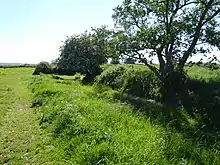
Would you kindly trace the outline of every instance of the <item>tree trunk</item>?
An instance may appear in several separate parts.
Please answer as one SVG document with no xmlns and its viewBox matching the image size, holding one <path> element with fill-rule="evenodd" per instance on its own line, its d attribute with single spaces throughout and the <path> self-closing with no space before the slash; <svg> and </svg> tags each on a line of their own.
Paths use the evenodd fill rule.
<svg viewBox="0 0 220 165">
<path fill-rule="evenodd" d="M 162 101 L 164 104 L 165 105 L 164 110 L 165 116 L 169 121 L 171 120 L 175 120 L 174 122 L 178 127 L 179 125 L 179 116 L 180 118 L 179 110 L 181 106 L 181 100 L 182 94 L 184 94 L 185 89 L 186 77 L 183 71 L 174 71 L 176 70 L 172 67 L 168 67 L 161 75 L 161 79 L 160 77 L 162 83 L 161 87 Z"/>
<path fill-rule="evenodd" d="M 185 74 L 182 72 L 176 71 L 174 71 L 167 74 L 163 75 L 162 76 L 161 82 L 162 80 L 161 92 L 164 103 L 171 104 L 171 105 L 175 105 L 177 106 L 180 100 L 181 93 L 184 92 L 187 78 Z"/>
</svg>

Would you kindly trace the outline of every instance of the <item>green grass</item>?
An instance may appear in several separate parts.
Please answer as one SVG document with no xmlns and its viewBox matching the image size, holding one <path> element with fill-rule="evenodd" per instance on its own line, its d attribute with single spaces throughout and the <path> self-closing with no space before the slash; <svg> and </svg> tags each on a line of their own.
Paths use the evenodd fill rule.
<svg viewBox="0 0 220 165">
<path fill-rule="evenodd" d="M 31 69 L 24 68 L 20 69 L 11 69 L 7 68 L 9 69 L 0 69 L 0 99 L 1 97 L 0 104 L 0 110 L 1 108 L 0 115 L 0 121 L 2 121 L 2 119 L 7 111 L 12 109 L 15 103 L 16 104 L 24 104 L 28 102 L 27 97 L 27 92 L 24 90 L 23 89 L 25 85 L 20 83 L 24 83 L 24 79 L 28 77 L 24 77 L 31 73 L 30 71 Z M 24 78 L 23 79 L 23 80 L 20 79 Z"/>
<path fill-rule="evenodd" d="M 57 151 L 55 147 L 51 144 L 50 133 L 46 130 L 40 128 L 39 123 L 39 114 L 35 113 L 33 109 L 30 108 L 29 109 L 32 97 L 27 87 L 32 73 L 33 69 L 29 68 L 18 68 L 14 69 L 9 68 L 5 69 L 0 69 L 0 160 L 1 164 L 12 164 L 16 165 L 31 164 L 50 164 L 55 158 Z M 57 164 L 60 161 L 56 161 Z"/>
<path fill-rule="evenodd" d="M 218 80 L 219 82 L 220 78 L 220 69 L 214 70 L 209 69 L 205 67 L 193 66 L 191 67 L 190 67 L 186 69 L 188 74 L 189 74 L 190 77 L 197 79 L 201 79 L 206 81 L 213 80 Z"/>
<path fill-rule="evenodd" d="M 101 99 L 95 88 L 90 86 L 82 86 L 78 81 L 60 80 L 55 80 L 47 76 L 39 76 L 34 78 L 32 85 L 33 91 L 35 91 L 35 99 L 34 104 L 39 103 L 40 107 L 39 110 L 42 114 L 41 119 L 41 126 L 51 131 L 54 138 L 53 142 L 60 152 L 60 159 L 64 160 L 68 163 L 77 164 L 220 164 L 219 142 L 211 144 L 202 141 L 202 137 L 188 137 L 169 126 L 163 126 L 152 120 L 150 116 L 146 116 L 139 112 L 134 111 L 134 109 L 128 105 L 124 105 L 120 103 L 109 102 L 105 98 Z"/>
<path fill-rule="evenodd" d="M 176 130 L 169 122 L 167 125 L 162 124 L 150 116 L 144 114 L 134 109 L 129 105 L 115 101 L 116 92 L 106 87 L 94 86 L 84 86 L 68 77 L 64 76 L 65 80 L 54 79 L 52 76 L 40 75 L 42 76 L 31 76 L 33 69 L 21 68 L 15 69 L 0 69 L 0 138 L 0 157 L 3 164 L 83 164 L 153 164 L 220 164 L 220 141 L 209 142 L 194 134 L 188 135 L 181 131 Z M 192 126 L 195 121 L 186 115 Z M 31 103 L 36 108 L 30 108 Z M 185 128 L 186 132 L 188 127 L 186 124 Z M 200 70 L 196 72 L 202 73 Z"/>
</svg>

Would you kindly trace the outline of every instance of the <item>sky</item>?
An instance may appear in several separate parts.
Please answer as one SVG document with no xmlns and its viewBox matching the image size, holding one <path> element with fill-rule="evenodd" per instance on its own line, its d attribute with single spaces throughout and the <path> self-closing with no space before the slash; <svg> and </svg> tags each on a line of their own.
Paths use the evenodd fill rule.
<svg viewBox="0 0 220 165">
<path fill-rule="evenodd" d="M 0 0 L 0 63 L 4 62 L 17 63 L 38 63 L 41 61 L 47 61 L 49 62 L 55 59 L 59 56 L 59 48 L 65 39 L 65 37 L 74 34 L 78 34 L 90 29 L 92 27 L 99 27 L 102 25 L 108 25 L 109 28 L 113 28 L 114 23 L 111 17 L 113 13 L 113 8 L 122 3 L 122 0 Z"/>
<path fill-rule="evenodd" d="M 0 0 L 0 63 L 29 63 L 34 64 L 42 61 L 46 61 L 50 62 L 59 56 L 59 48 L 66 37 L 75 34 L 79 34 L 94 27 L 99 27 L 102 25 L 106 25 L 110 28 L 114 28 L 114 23 L 111 17 L 113 13 L 113 8 L 121 4 L 123 0 Z M 202 57 L 197 56 L 191 60 L 196 61 Z M 214 50 L 214 54 L 218 54 L 220 53 Z"/>
</svg>

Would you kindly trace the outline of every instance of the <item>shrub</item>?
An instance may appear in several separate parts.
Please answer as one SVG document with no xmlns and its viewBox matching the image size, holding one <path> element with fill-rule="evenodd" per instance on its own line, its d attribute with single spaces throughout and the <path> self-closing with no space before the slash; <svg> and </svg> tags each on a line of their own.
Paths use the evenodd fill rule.
<svg viewBox="0 0 220 165">
<path fill-rule="evenodd" d="M 97 93 L 90 87 L 81 85 L 75 81 L 71 84 L 58 83 L 49 76 L 37 76 L 32 78 L 34 80 L 31 87 L 35 89 L 35 93 L 34 97 L 42 96 L 48 99 L 39 110 L 41 114 L 41 128 L 46 128 L 46 132 L 49 136 L 53 136 L 51 142 L 52 150 L 45 148 L 52 154 L 57 151 L 60 155 L 52 155 L 52 158 L 57 158 L 54 162 L 58 159 L 63 162 L 65 155 L 65 163 L 70 164 L 151 164 L 219 164 L 219 142 L 217 141 L 213 144 L 208 144 L 208 139 L 204 143 L 200 140 L 203 136 L 197 138 L 195 135 L 199 130 L 195 129 L 188 129 L 188 125 L 184 126 L 183 131 L 188 130 L 183 135 L 181 130 L 177 130 L 170 126 L 172 124 L 160 125 L 152 117 L 142 115 L 142 113 L 134 113 L 133 109 L 129 106 L 113 103 L 97 98 L 98 95 L 93 95 L 91 92 Z M 134 102 L 141 106 L 146 104 L 146 110 L 150 110 L 154 114 L 160 113 L 163 109 L 162 105 L 155 105 L 153 101 L 148 101 L 133 97 L 127 96 L 130 102 Z M 110 90 L 104 86 L 96 86 L 98 92 L 104 93 Z M 42 144 L 44 150 L 45 143 Z M 43 156 L 41 154 L 36 156 Z M 192 132 L 192 134 L 187 133 Z"/>
<path fill-rule="evenodd" d="M 92 33 L 94 34 L 88 33 L 87 31 L 79 35 L 73 35 L 69 37 L 64 41 L 62 46 L 60 48 L 60 56 L 58 60 L 57 61 L 57 72 L 60 74 L 64 74 L 73 75 L 76 73 L 80 73 L 84 75 L 85 75 L 84 80 L 84 82 L 90 82 L 94 81 L 94 79 L 100 72 L 100 65 L 107 62 L 107 60 L 105 56 L 107 51 L 107 44 L 102 35 L 102 37 L 98 35 L 98 32 Z M 103 42 L 100 41 L 102 40 Z"/>
<path fill-rule="evenodd" d="M 146 98 L 150 99 L 154 99 L 158 100 L 160 97 L 159 90 L 160 86 L 159 85 L 159 81 L 155 74 L 153 72 L 146 70 L 132 70 L 130 69 L 129 71 L 128 69 L 123 77 L 124 82 L 122 87 L 121 90 L 122 93 L 126 93 L 131 95 L 133 96 Z"/>
<path fill-rule="evenodd" d="M 121 66 L 112 66 L 110 67 L 109 67 L 101 73 L 101 75 L 97 77 L 97 83 L 105 84 L 109 86 L 113 89 L 120 89 L 122 86 L 124 81 L 123 80 L 123 76 L 126 70 L 125 67 Z"/>
<path fill-rule="evenodd" d="M 49 63 L 47 62 L 40 62 L 36 67 L 33 73 L 33 75 L 39 75 L 41 73 L 47 74 L 51 74 L 53 71 L 53 70 Z"/>
<path fill-rule="evenodd" d="M 160 98 L 159 87 L 159 81 L 155 74 L 149 70 L 145 69 L 141 69 L 133 67 L 130 67 L 126 65 L 122 66 L 123 65 L 120 65 L 116 66 L 112 66 L 108 67 L 102 72 L 100 76 L 97 77 L 97 83 L 104 84 L 109 86 L 113 89 L 115 90 L 119 90 L 121 94 L 126 93 L 130 95 L 138 97 L 142 97 L 150 99 L 154 99 L 158 100 Z"/>
</svg>

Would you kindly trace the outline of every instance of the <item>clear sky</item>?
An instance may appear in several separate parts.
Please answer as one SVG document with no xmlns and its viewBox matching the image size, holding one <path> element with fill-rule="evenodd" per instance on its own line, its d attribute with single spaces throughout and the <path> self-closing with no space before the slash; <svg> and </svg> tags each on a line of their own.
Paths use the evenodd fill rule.
<svg viewBox="0 0 220 165">
<path fill-rule="evenodd" d="M 70 35 L 83 32 L 90 29 L 92 27 L 98 27 L 105 24 L 111 28 L 114 24 L 111 17 L 113 11 L 112 9 L 118 5 L 121 4 L 122 0 L 0 0 L 0 62 L 36 63 L 43 61 L 50 61 L 58 57 L 58 50 L 62 40 L 64 40 L 66 35 Z"/>
</svg>

